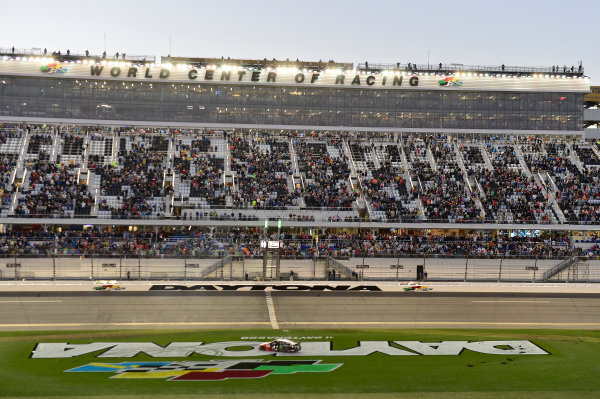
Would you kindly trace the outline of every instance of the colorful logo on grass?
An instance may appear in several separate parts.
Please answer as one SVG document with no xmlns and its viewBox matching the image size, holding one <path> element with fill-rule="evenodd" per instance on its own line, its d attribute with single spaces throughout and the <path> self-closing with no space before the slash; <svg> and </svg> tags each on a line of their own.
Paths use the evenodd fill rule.
<svg viewBox="0 0 600 399">
<path fill-rule="evenodd" d="M 462 86 L 462 84 L 463 82 L 458 80 L 458 78 L 454 77 L 446 77 L 446 78 L 438 80 L 438 84 L 441 86 Z"/>
<path fill-rule="evenodd" d="M 63 65 L 59 63 L 50 63 L 50 64 L 43 66 L 40 67 L 41 72 L 50 73 L 66 73 L 67 69 L 63 67 Z"/>
<path fill-rule="evenodd" d="M 286 375 L 301 372 L 331 372 L 339 367 L 344 363 L 332 364 L 320 364 L 321 360 L 274 360 L 270 361 L 254 360 L 236 360 L 222 361 L 215 361 L 152 362 L 93 363 L 68 370 L 66 372 L 105 372 L 115 374 L 110 378 L 125 379 L 166 379 L 170 381 L 210 381 L 232 379 L 247 379 L 260 378 L 270 375 Z"/>
</svg>

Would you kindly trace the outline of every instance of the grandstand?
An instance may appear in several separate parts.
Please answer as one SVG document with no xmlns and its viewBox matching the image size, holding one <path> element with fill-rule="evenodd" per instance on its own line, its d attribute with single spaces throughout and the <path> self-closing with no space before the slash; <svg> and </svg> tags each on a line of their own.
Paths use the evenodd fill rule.
<svg viewBox="0 0 600 399">
<path fill-rule="evenodd" d="M 549 259 L 548 270 L 560 263 L 570 272 L 582 257 L 596 257 L 600 213 L 600 146 L 592 129 L 584 129 L 584 96 L 591 87 L 581 68 L 550 68 L 393 65 L 214 59 L 177 57 L 145 62 L 138 56 L 122 60 L 76 55 L 48 57 L 17 52 L 0 57 L 0 223 L 0 252 L 5 256 L 117 256 L 221 258 L 221 273 L 226 257 L 268 257 L 260 242 L 277 241 L 277 268 L 282 258 L 307 259 L 330 257 L 325 267 L 353 279 L 344 260 L 360 257 L 468 257 Z"/>
<path fill-rule="evenodd" d="M 5 171 L 2 183 L 4 218 L 93 219 L 113 224 L 113 219 L 184 220 L 204 226 L 208 214 L 235 222 L 245 217 L 282 219 L 291 222 L 306 217 L 328 226 L 352 226 L 358 223 L 369 223 L 370 228 L 382 223 L 418 224 L 429 227 L 488 224 L 524 225 L 520 229 L 548 228 L 593 230 L 600 214 L 600 193 L 598 189 L 600 154 L 598 142 L 581 138 L 509 136 L 468 136 L 350 132 L 332 135 L 315 132 L 183 130 L 167 133 L 128 128 L 105 131 L 86 127 L 45 125 L 4 125 L 0 127 L 2 167 Z"/>
</svg>

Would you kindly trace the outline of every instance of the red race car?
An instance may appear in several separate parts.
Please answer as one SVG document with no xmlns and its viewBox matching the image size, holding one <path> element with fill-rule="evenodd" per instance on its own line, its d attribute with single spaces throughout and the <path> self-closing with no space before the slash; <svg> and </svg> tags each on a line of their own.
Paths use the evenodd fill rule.
<svg viewBox="0 0 600 399">
<path fill-rule="evenodd" d="M 277 339 L 272 341 L 263 343 L 259 345 L 259 350 L 263 351 L 280 352 L 298 352 L 302 349 L 300 343 L 296 343 L 290 340 L 284 339 Z"/>
</svg>

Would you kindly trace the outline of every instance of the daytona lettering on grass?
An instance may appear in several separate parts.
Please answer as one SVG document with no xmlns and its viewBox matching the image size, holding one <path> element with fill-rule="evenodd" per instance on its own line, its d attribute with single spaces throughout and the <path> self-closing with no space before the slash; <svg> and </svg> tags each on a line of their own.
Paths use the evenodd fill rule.
<svg viewBox="0 0 600 399">
<path fill-rule="evenodd" d="M 209 356 L 228 357 L 265 356 L 265 352 L 259 351 L 260 341 L 228 341 L 214 343 L 192 342 L 173 342 L 163 347 L 151 342 L 97 342 L 86 344 L 48 343 L 38 343 L 31 354 L 31 358 L 71 358 L 97 352 L 102 352 L 96 357 L 105 358 L 131 358 L 141 354 L 145 354 L 151 357 L 188 357 L 194 354 Z M 333 351 L 333 345 L 332 341 L 310 342 L 303 342 L 301 353 L 271 353 L 275 356 L 366 356 L 376 353 L 386 354 L 390 356 L 439 355 L 460 355 L 464 350 L 493 355 L 545 355 L 549 353 L 528 340 L 510 340 L 506 341 L 445 341 L 428 343 L 419 341 L 359 341 L 355 347 Z"/>
</svg>

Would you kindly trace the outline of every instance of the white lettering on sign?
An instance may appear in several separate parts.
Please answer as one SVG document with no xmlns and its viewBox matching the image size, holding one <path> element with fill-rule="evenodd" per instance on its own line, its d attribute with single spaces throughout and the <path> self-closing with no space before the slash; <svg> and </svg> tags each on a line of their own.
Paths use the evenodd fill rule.
<svg viewBox="0 0 600 399">
<path fill-rule="evenodd" d="M 464 350 L 493 355 L 542 355 L 550 354 L 530 341 L 517 340 L 507 341 L 447 341 L 427 343 L 416 341 L 359 341 L 356 347 L 336 350 L 332 349 L 332 341 L 312 342 L 302 342 L 302 351 L 295 353 L 268 353 L 277 356 L 366 356 L 376 353 L 386 354 L 390 356 L 439 355 L 460 355 Z M 39 343 L 31 354 L 31 358 L 70 358 L 102 351 L 97 357 L 115 357 L 131 358 L 143 353 L 152 357 L 186 357 L 196 354 L 208 356 L 233 357 L 266 356 L 265 352 L 259 351 L 258 347 L 262 341 L 227 341 L 214 343 L 190 342 L 174 342 L 164 346 L 149 342 L 115 342 L 80 344 L 56 343 Z"/>
</svg>

